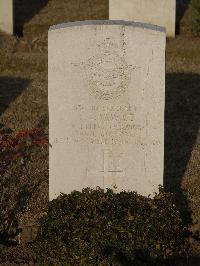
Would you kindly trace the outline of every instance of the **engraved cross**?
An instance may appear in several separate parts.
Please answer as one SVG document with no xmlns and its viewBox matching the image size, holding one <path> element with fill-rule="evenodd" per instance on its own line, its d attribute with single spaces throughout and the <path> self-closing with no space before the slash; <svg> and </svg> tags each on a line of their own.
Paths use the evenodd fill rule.
<svg viewBox="0 0 200 266">
<path fill-rule="evenodd" d="M 110 154 L 109 150 L 103 150 L 103 166 L 101 171 L 99 172 L 103 173 L 103 186 L 104 190 L 106 188 L 106 184 L 112 183 L 112 178 L 113 180 L 114 176 L 112 176 L 112 172 L 116 177 L 117 173 L 124 173 L 124 171 L 117 166 L 116 163 L 116 162 Z"/>
<path fill-rule="evenodd" d="M 100 151 L 103 153 L 99 157 L 100 160 L 102 158 L 101 162 L 101 166 L 100 169 L 96 170 L 90 170 L 86 167 L 86 182 L 87 186 L 91 187 L 95 187 L 99 186 L 105 190 L 106 188 L 110 188 L 119 190 L 123 185 L 125 183 L 126 171 L 121 169 L 119 166 L 119 157 L 112 153 L 112 151 L 108 149 L 107 149 Z M 102 157 L 103 154 L 103 159 Z"/>
</svg>

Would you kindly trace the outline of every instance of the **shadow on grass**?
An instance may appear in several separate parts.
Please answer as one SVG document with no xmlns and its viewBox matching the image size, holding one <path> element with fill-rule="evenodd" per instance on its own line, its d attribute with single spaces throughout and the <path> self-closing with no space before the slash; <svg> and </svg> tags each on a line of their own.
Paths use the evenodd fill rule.
<svg viewBox="0 0 200 266">
<path fill-rule="evenodd" d="M 166 81 L 166 91 L 165 124 L 165 160 L 164 183 L 167 190 L 175 194 L 177 205 L 182 211 L 183 217 L 186 223 L 190 223 L 191 216 L 186 197 L 181 189 L 181 181 L 189 161 L 192 150 L 195 143 L 199 127 L 200 129 L 200 88 L 199 90 L 200 82 L 200 75 L 196 74 L 173 73 L 171 74 L 167 74 Z"/>
<path fill-rule="evenodd" d="M 30 21 L 34 16 L 35 15 L 47 4 L 49 0 L 14 0 L 14 6 L 15 24 L 15 32 L 19 37 L 23 36 L 23 28 L 25 23 Z"/>
<path fill-rule="evenodd" d="M 8 147 L 7 153 L 1 153 L 2 156 L 7 155 L 7 157 L 0 157 L 6 159 L 0 160 L 1 164 L 0 165 L 3 169 L 0 181 L 0 245 L 2 244 L 10 246 L 17 244 L 16 239 L 20 232 L 23 237 L 28 238 L 28 242 L 32 240 L 30 234 L 26 231 L 22 233 L 17 216 L 25 211 L 33 196 L 41 187 L 41 185 L 48 182 L 48 177 L 47 164 L 45 171 L 41 174 L 38 168 L 42 169 L 41 164 L 46 164 L 48 160 L 48 147 L 41 142 L 49 139 L 45 130 L 44 123 L 48 123 L 47 117 L 44 117 L 39 123 L 37 128 L 39 131 L 36 140 L 42 143 L 38 146 L 35 142 L 34 146 L 30 146 L 30 143 L 26 142 L 25 143 L 21 142 L 22 146 L 19 146 L 10 151 Z M 17 151 L 18 157 L 11 158 L 10 154 L 16 154 Z M 32 228 L 32 225 L 27 224 L 22 228 Z M 0 129 L 0 135 L 8 134 L 13 132 L 6 132 L 2 133 Z M 30 214 L 34 216 L 34 210 L 32 210 Z M 46 201 L 42 206 L 47 205 L 48 201 Z M 33 225 L 33 227 L 37 227 L 37 225 Z M 1 260 L 1 254 L 0 256 L 0 262 Z"/>
<path fill-rule="evenodd" d="M 190 4 L 191 0 L 177 0 L 176 3 L 176 33 L 179 34 L 180 32 L 180 26 L 181 20 L 183 17 Z"/>
<path fill-rule="evenodd" d="M 187 257 L 183 258 L 177 258 L 173 259 L 166 264 L 166 266 L 195 266 L 200 265 L 200 257 L 196 256 L 191 256 L 193 257 L 185 258 Z"/>
<path fill-rule="evenodd" d="M 9 105 L 12 102 L 21 94 L 24 89 L 26 89 L 29 84 L 30 84 L 31 80 L 18 77 L 14 78 L 15 77 L 0 77 L 0 115 L 2 114 Z"/>
</svg>

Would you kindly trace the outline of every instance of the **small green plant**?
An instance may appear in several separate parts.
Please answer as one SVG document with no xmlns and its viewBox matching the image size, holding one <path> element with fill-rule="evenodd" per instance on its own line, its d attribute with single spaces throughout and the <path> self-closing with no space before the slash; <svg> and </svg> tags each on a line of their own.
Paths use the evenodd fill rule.
<svg viewBox="0 0 200 266">
<path fill-rule="evenodd" d="M 174 204 L 172 195 L 164 192 L 161 188 L 159 193 L 152 199 L 141 196 L 134 192 L 123 192 L 116 194 L 110 189 L 105 192 L 101 189 L 93 190 L 88 188 L 80 192 L 75 191 L 68 195 L 63 194 L 56 199 L 50 202 L 48 212 L 40 221 L 40 230 L 34 247 L 38 265 L 139 265 L 164 265 L 161 263 L 168 259 L 178 255 L 185 251 L 184 228 L 178 211 Z"/>
<path fill-rule="evenodd" d="M 29 159 L 34 148 L 39 148 L 48 144 L 48 141 L 42 136 L 41 132 L 37 129 L 32 129 L 28 130 L 23 130 L 19 132 L 15 135 L 0 132 L 0 193 L 0 241 L 5 242 L 11 236 L 15 235 L 17 232 L 17 221 L 16 216 L 22 204 L 21 200 L 22 200 L 21 194 L 27 194 L 27 191 L 18 191 L 19 176 L 13 176 L 11 169 L 14 168 L 18 169 L 20 173 L 20 171 L 26 172 L 26 166 Z"/>
<path fill-rule="evenodd" d="M 193 34 L 199 36 L 200 36 L 200 0 L 192 0 L 191 3 L 191 13 L 190 24 L 190 28 Z"/>
</svg>

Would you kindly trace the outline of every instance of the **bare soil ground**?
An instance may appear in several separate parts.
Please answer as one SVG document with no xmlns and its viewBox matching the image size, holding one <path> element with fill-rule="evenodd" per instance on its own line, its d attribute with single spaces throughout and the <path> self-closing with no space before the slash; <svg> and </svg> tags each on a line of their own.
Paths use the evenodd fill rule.
<svg viewBox="0 0 200 266">
<path fill-rule="evenodd" d="M 14 132 L 26 128 L 41 128 L 48 136 L 47 73 L 47 32 L 50 25 L 71 21 L 90 19 L 108 19 L 108 0 L 37 0 L 32 4 L 26 0 L 17 0 L 16 11 L 16 29 L 20 37 L 8 36 L 0 32 L 0 129 L 10 130 Z M 167 41 L 166 64 L 166 106 L 165 129 L 165 170 L 164 179 L 166 188 L 174 193 L 179 207 L 182 213 L 185 223 L 189 223 L 193 236 L 190 240 L 193 254 L 195 257 L 188 262 L 182 262 L 178 265 L 200 265 L 198 258 L 200 253 L 200 146 L 200 39 L 191 37 L 182 30 L 175 40 Z M 29 197 L 24 201 L 18 216 L 19 223 L 26 225 L 34 224 L 45 210 L 48 202 L 48 150 L 42 150 L 41 153 L 33 153 L 25 171 L 22 166 L 21 171 L 17 173 L 13 170 L 14 177 L 19 180 L 17 190 L 21 191 L 26 185 L 30 188 Z M 34 265 L 34 260 L 31 253 L 31 243 L 14 246 L 8 246 L 0 245 L 0 265 Z M 185 29 L 185 20 L 184 13 L 179 12 L 179 16 Z M 183 1 L 187 7 L 187 1 Z M 12 193 L 12 185 L 9 193 Z"/>
</svg>

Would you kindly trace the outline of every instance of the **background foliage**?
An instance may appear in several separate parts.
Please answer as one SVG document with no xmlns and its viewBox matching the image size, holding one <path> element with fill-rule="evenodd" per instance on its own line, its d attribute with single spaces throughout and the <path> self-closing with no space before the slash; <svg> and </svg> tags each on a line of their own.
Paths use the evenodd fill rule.
<svg viewBox="0 0 200 266">
<path fill-rule="evenodd" d="M 190 25 L 191 31 L 192 31 L 194 35 L 196 35 L 200 36 L 200 0 L 192 0 L 191 3 L 191 12 Z"/>
</svg>

